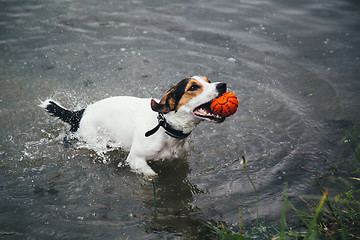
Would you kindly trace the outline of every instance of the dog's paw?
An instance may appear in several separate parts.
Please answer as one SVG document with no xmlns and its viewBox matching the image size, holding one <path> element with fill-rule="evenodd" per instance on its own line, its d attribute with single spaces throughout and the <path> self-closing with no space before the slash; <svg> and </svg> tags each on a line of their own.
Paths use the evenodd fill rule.
<svg viewBox="0 0 360 240">
<path fill-rule="evenodd" d="M 139 173 L 141 173 L 146 177 L 151 178 L 155 178 L 159 175 L 151 169 L 152 168 L 148 166 L 148 167 L 140 169 L 135 170 Z"/>
<path fill-rule="evenodd" d="M 152 176 L 143 175 L 143 179 L 148 182 L 152 182 L 157 180 L 158 179 L 158 175 L 157 174 Z"/>
<path fill-rule="evenodd" d="M 134 167 L 130 166 L 131 167 L 131 171 L 135 172 L 135 173 L 144 175 L 146 177 L 151 178 L 155 178 L 159 175 L 154 171 L 153 171 L 151 167 L 147 165 L 146 165 L 139 168 L 132 168 Z"/>
<path fill-rule="evenodd" d="M 142 158 L 139 158 L 133 157 L 130 155 L 129 155 L 126 161 L 129 165 L 132 171 L 139 174 L 142 174 L 147 177 L 156 177 L 157 175 L 149 165 L 148 165 L 146 160 Z"/>
</svg>

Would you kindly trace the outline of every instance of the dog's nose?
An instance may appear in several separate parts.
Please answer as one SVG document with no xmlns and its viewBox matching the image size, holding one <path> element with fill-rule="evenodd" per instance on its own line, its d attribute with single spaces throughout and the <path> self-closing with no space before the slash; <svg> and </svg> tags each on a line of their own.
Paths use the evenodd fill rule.
<svg viewBox="0 0 360 240">
<path fill-rule="evenodd" d="M 218 90 L 220 96 L 224 94 L 226 92 L 227 88 L 227 87 L 226 83 L 219 83 L 216 85 L 216 89 Z"/>
</svg>

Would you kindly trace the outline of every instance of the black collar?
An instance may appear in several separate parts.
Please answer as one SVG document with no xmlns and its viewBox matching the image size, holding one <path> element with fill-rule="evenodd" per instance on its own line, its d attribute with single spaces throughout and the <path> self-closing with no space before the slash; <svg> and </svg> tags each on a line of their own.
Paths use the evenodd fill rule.
<svg viewBox="0 0 360 240">
<path fill-rule="evenodd" d="M 160 126 L 164 128 L 166 134 L 174 138 L 181 139 L 183 139 L 189 136 L 192 133 L 185 133 L 182 131 L 174 129 L 166 120 L 163 114 L 161 113 L 159 113 L 157 118 L 158 120 L 158 125 L 152 129 L 146 132 L 145 135 L 147 137 L 151 136 L 159 130 Z"/>
</svg>

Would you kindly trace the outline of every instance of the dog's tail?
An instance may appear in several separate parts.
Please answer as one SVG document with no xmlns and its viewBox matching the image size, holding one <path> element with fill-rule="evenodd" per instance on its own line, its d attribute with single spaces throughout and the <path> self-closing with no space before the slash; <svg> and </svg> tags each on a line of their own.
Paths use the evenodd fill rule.
<svg viewBox="0 0 360 240">
<path fill-rule="evenodd" d="M 60 118 L 63 121 L 70 124 L 71 126 L 70 132 L 75 132 L 78 130 L 81 119 L 85 110 L 86 109 L 84 109 L 77 111 L 71 111 L 61 106 L 61 105 L 50 99 L 48 99 L 40 104 L 39 106 L 45 109 L 52 116 Z"/>
</svg>

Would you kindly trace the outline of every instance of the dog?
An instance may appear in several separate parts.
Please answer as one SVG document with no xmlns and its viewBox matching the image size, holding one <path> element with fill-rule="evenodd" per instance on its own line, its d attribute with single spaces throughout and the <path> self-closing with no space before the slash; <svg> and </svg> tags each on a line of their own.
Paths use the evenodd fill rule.
<svg viewBox="0 0 360 240">
<path fill-rule="evenodd" d="M 79 111 L 70 111 L 51 99 L 42 102 L 39 106 L 45 109 L 49 114 L 71 125 L 70 132 L 76 139 L 84 141 L 89 148 L 99 146 L 120 148 L 129 152 L 126 160 L 132 171 L 152 177 L 157 175 L 148 164 L 147 160 L 176 158 L 185 152 L 185 140 L 199 123 L 204 120 L 216 123 L 222 123 L 226 118 L 213 113 L 210 108 L 211 101 L 225 93 L 227 89 L 226 83 L 219 82 L 211 83 L 208 78 L 201 76 L 194 76 L 182 80 L 165 93 L 160 100 L 127 96 L 120 96 L 107 98 L 94 103 Z"/>
</svg>

